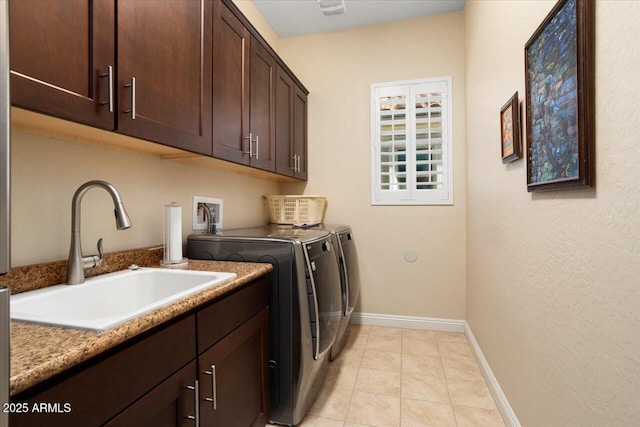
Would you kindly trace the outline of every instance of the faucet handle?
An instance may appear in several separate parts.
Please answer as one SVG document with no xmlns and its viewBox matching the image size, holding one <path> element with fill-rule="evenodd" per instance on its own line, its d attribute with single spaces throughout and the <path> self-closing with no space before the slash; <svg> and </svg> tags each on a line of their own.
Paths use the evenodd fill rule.
<svg viewBox="0 0 640 427">
<path fill-rule="evenodd" d="M 98 257 L 95 264 L 96 267 L 101 266 L 102 263 L 104 258 L 103 245 L 103 240 L 104 239 L 100 238 L 97 243 Z"/>
<path fill-rule="evenodd" d="M 82 257 L 83 267 L 86 268 L 92 268 L 101 266 L 103 259 L 103 240 L 104 239 L 100 238 L 97 243 L 98 255 L 94 255 L 86 256 Z"/>
</svg>

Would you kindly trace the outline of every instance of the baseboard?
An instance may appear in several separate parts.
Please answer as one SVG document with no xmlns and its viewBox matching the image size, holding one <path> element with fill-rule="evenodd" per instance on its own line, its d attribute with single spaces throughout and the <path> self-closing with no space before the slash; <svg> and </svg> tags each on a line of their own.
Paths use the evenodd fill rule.
<svg viewBox="0 0 640 427">
<path fill-rule="evenodd" d="M 465 321 L 465 334 L 472 351 L 474 354 L 482 372 L 490 392 L 492 395 L 499 411 L 507 427 L 521 427 L 521 425 L 509 403 L 496 378 L 493 373 L 474 336 L 469 325 Z"/>
<path fill-rule="evenodd" d="M 443 332 L 453 332 L 464 333 L 486 381 L 490 392 L 495 400 L 498 409 L 507 427 L 522 427 L 517 418 L 481 350 L 467 322 L 463 320 L 419 317 L 366 313 L 357 313 L 353 312 L 350 323 L 374 326 L 429 330 Z"/>
<path fill-rule="evenodd" d="M 353 312 L 351 319 L 351 323 L 365 325 L 391 327 L 413 329 L 418 329 L 445 332 L 453 332 L 464 333 L 466 321 L 462 320 L 405 316 L 368 313 L 359 313 Z"/>
</svg>

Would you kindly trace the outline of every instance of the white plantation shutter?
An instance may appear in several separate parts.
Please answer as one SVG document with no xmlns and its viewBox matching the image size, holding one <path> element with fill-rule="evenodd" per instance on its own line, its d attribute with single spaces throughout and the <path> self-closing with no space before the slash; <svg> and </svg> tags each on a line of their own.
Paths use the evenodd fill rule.
<svg viewBox="0 0 640 427">
<path fill-rule="evenodd" d="M 376 100 L 379 104 L 377 109 L 378 119 L 377 130 L 379 134 L 378 139 L 378 165 L 377 169 L 379 176 L 379 190 L 395 194 L 399 198 L 410 193 L 407 184 L 408 172 L 407 168 L 408 154 L 407 139 L 408 141 L 406 106 L 409 93 L 399 88 L 390 88 L 381 88 L 379 95 Z"/>
<path fill-rule="evenodd" d="M 450 77 L 426 80 L 372 84 L 372 204 L 453 204 L 452 183 L 451 107 L 450 99 L 451 86 Z"/>
</svg>

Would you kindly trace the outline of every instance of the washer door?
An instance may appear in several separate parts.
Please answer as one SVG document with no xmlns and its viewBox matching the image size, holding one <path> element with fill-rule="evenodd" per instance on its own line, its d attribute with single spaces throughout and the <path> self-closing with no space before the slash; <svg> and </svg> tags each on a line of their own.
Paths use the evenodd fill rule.
<svg viewBox="0 0 640 427">
<path fill-rule="evenodd" d="M 307 286 L 311 324 L 311 332 L 314 349 L 313 353 L 315 359 L 331 348 L 337 333 L 342 314 L 342 295 L 336 250 L 330 238 L 304 245 L 307 264 Z"/>
<path fill-rule="evenodd" d="M 341 249 L 345 272 L 347 286 L 348 286 L 346 310 L 344 314 L 350 316 L 352 313 L 358 300 L 360 288 L 360 283 L 357 254 L 355 242 L 351 231 L 339 234 L 339 242 Z"/>
</svg>

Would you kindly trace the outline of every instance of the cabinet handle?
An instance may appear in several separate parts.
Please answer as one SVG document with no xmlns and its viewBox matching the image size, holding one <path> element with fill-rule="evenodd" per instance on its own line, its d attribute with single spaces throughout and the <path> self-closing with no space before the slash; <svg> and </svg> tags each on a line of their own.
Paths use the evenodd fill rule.
<svg viewBox="0 0 640 427">
<path fill-rule="evenodd" d="M 101 74 L 100 76 L 101 78 L 106 77 L 108 78 L 108 100 L 109 101 L 100 103 L 102 105 L 108 105 L 109 107 L 109 112 L 113 114 L 113 66 L 109 65 L 107 68 L 107 73 L 105 74 Z"/>
<path fill-rule="evenodd" d="M 199 415 L 200 411 L 199 404 L 199 381 L 195 380 L 195 386 L 187 386 L 187 389 L 194 391 L 195 398 L 194 399 L 195 403 L 194 405 L 195 415 L 189 415 L 185 417 L 188 419 L 193 420 L 196 427 L 200 427 L 200 422 Z"/>
<path fill-rule="evenodd" d="M 300 172 L 300 156 L 296 155 L 294 155 L 294 171 L 296 172 Z"/>
<path fill-rule="evenodd" d="M 244 139 L 248 139 L 249 141 L 249 150 L 248 152 L 244 152 L 244 154 L 249 154 L 250 159 L 252 156 L 253 158 L 252 143 L 253 140 L 252 133 L 250 132 L 248 137 L 243 137 L 243 141 Z"/>
<path fill-rule="evenodd" d="M 130 84 L 126 84 L 125 87 L 130 87 L 131 89 L 131 109 L 129 110 L 125 110 L 125 113 L 131 113 L 131 119 L 134 120 L 136 119 L 136 78 L 132 76 L 131 78 L 131 82 Z"/>
<path fill-rule="evenodd" d="M 296 170 L 296 157 L 298 156 L 294 155 L 292 157 L 293 162 L 293 166 L 291 167 L 288 168 L 291 169 L 295 172 Z"/>
<path fill-rule="evenodd" d="M 212 376 L 212 396 L 211 398 L 207 397 L 206 396 L 205 401 L 212 403 L 212 407 L 214 411 L 215 410 L 217 409 L 217 386 L 216 381 L 217 383 L 216 374 L 216 367 L 215 365 L 211 365 L 211 371 L 204 370 L 204 374 Z"/>
<path fill-rule="evenodd" d="M 249 151 L 247 152 L 242 152 L 245 154 L 249 154 L 250 158 L 254 157 L 258 160 L 259 138 L 258 134 L 253 140 L 253 136 L 251 132 L 250 132 L 248 137 L 243 137 L 243 140 L 248 138 L 249 142 Z M 255 152 L 253 149 L 253 145 L 254 141 L 256 145 L 255 148 Z"/>
<path fill-rule="evenodd" d="M 256 135 L 255 140 L 256 147 L 255 148 L 255 159 L 258 159 L 259 153 L 259 137 L 260 136 Z"/>
</svg>

